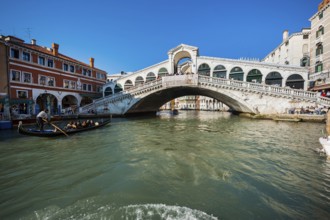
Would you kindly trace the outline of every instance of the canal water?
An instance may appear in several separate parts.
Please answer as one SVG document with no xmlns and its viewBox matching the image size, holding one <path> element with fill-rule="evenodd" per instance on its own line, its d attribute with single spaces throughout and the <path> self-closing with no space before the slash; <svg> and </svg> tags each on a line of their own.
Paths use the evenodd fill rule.
<svg viewBox="0 0 330 220">
<path fill-rule="evenodd" d="M 315 123 L 277 122 L 266 120 L 253 120 L 219 112 L 203 112 L 187 111 L 175 116 L 163 113 L 155 117 L 133 118 L 114 118 L 112 124 L 101 129 L 59 138 L 41 138 L 18 135 L 15 131 L 0 131 L 0 219 L 330 219 L 330 161 L 315 151 L 320 145 L 317 141 L 325 124 Z"/>
</svg>

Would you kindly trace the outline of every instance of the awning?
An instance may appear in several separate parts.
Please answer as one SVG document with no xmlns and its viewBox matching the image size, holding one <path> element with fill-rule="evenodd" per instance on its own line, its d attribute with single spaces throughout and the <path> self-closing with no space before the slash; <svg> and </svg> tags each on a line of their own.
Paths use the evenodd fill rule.
<svg viewBox="0 0 330 220">
<path fill-rule="evenodd" d="M 315 86 L 309 90 L 313 91 L 317 91 L 325 89 L 330 89 L 330 84 L 324 84 L 322 85 Z"/>
<path fill-rule="evenodd" d="M 101 98 L 102 97 L 102 93 L 96 93 L 98 94 L 92 93 L 84 93 L 79 95 L 82 96 L 84 98 L 85 97 L 93 99 Z"/>
</svg>

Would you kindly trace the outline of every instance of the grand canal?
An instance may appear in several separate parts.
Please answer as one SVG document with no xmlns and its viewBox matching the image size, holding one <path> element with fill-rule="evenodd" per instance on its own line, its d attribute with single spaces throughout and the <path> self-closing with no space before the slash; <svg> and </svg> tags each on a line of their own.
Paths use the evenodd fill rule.
<svg viewBox="0 0 330 220">
<path fill-rule="evenodd" d="M 13 131 L 0 131 L 0 219 L 330 219 L 330 162 L 314 150 L 320 147 L 318 140 L 325 125 L 318 123 L 297 123 L 253 120 L 219 112 L 182 112 L 176 116 L 165 114 L 155 117 L 133 118 L 115 118 L 111 125 L 98 130 L 55 139 L 22 136 Z"/>
</svg>

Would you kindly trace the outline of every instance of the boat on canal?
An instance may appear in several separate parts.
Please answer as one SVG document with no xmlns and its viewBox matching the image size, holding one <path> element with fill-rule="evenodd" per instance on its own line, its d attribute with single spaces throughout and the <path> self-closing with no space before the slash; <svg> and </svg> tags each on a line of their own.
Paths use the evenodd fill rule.
<svg viewBox="0 0 330 220">
<path fill-rule="evenodd" d="M 103 127 L 111 122 L 111 118 L 109 119 L 103 120 L 103 119 L 96 122 L 91 126 L 79 128 L 62 129 L 52 124 L 54 128 L 52 129 L 45 129 L 42 131 L 38 130 L 40 129 L 30 128 L 24 127 L 22 122 L 20 120 L 18 127 L 18 131 L 20 134 L 33 136 L 44 137 L 49 137 L 64 136 L 64 135 L 68 136 L 71 134 L 83 132 L 92 130 L 97 129 Z"/>
</svg>

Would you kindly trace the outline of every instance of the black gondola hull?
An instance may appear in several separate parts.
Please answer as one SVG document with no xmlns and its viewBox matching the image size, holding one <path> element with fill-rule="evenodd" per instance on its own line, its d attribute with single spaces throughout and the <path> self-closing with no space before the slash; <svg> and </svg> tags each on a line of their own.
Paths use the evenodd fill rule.
<svg viewBox="0 0 330 220">
<path fill-rule="evenodd" d="M 33 136 L 44 137 L 53 137 L 62 136 L 66 135 L 62 132 L 57 130 L 55 133 L 54 130 L 46 130 L 42 131 L 34 129 L 28 128 L 24 128 L 21 122 L 18 126 L 18 131 L 20 134 Z M 99 125 L 87 127 L 85 128 L 75 129 L 65 130 L 64 132 L 69 135 L 71 134 L 78 133 L 86 131 L 92 130 L 103 127 L 111 122 L 111 119 L 108 119 L 103 122 L 99 122 Z"/>
</svg>

